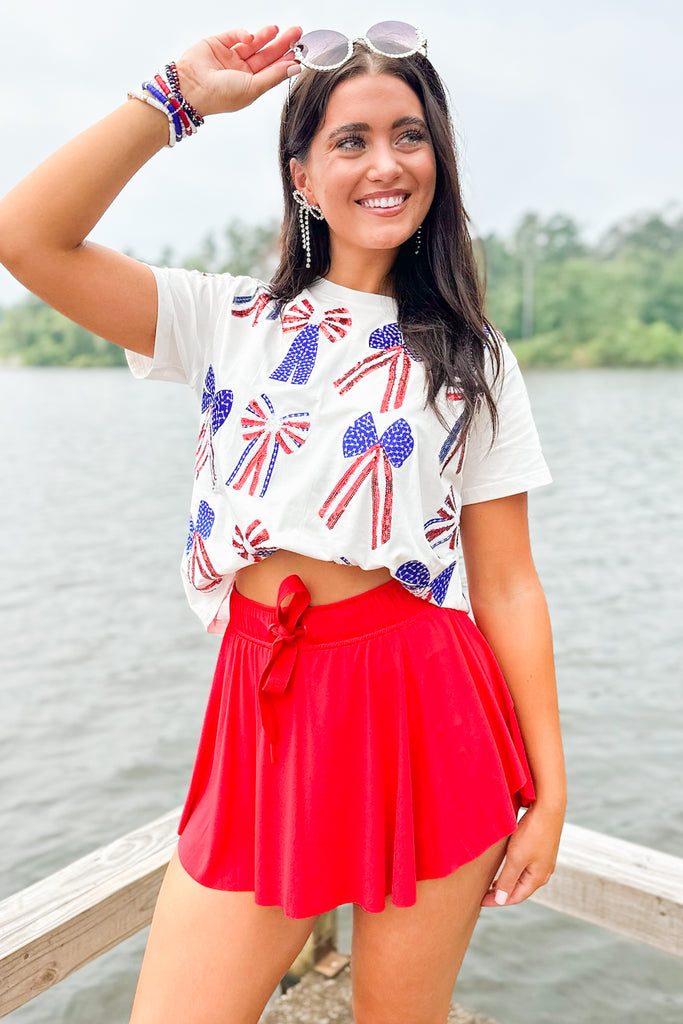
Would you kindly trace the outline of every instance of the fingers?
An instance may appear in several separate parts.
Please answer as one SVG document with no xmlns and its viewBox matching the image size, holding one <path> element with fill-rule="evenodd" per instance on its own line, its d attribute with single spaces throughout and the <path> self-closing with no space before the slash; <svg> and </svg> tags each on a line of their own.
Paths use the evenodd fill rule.
<svg viewBox="0 0 683 1024">
<path fill-rule="evenodd" d="M 542 879 L 536 877 L 525 868 L 519 877 L 514 880 L 501 876 L 486 893 L 480 906 L 507 906 L 517 904 L 528 898 L 542 883 Z"/>
<path fill-rule="evenodd" d="M 250 57 L 264 45 L 276 36 L 278 31 L 277 26 L 266 26 L 253 33 L 246 33 L 244 38 L 235 43 L 231 47 L 238 55 L 241 59 L 246 60 Z"/>
<path fill-rule="evenodd" d="M 301 27 L 293 26 L 280 33 L 276 25 L 263 26 L 254 33 L 239 29 L 227 31 L 207 38 L 188 50 L 177 63 L 181 82 L 185 95 L 202 114 L 210 114 L 235 111 L 249 105 L 263 93 L 286 80 L 288 69 L 299 66 L 293 58 L 292 46 L 301 35 Z"/>
<path fill-rule="evenodd" d="M 285 41 L 280 39 L 270 46 L 262 49 L 246 62 L 254 74 L 266 67 L 270 64 L 286 58 L 288 64 L 294 63 L 295 59 L 292 51 L 291 44 L 287 45 Z"/>
<path fill-rule="evenodd" d="M 247 60 L 264 49 L 272 40 L 277 40 L 272 48 L 273 52 L 277 51 L 278 57 L 283 55 L 301 35 L 301 28 L 296 26 L 286 29 L 278 36 L 279 28 L 273 24 L 259 29 L 246 40 L 242 40 L 232 47 L 242 59 Z"/>
<path fill-rule="evenodd" d="M 239 51 L 253 75 L 253 87 L 255 87 L 255 95 L 261 95 L 269 89 L 285 81 L 288 76 L 288 69 L 295 64 L 291 48 L 301 35 L 301 28 L 295 25 L 279 34 L 276 26 L 268 26 L 255 33 L 251 42 L 242 44 L 234 49 Z"/>
<path fill-rule="evenodd" d="M 280 84 L 286 80 L 288 76 L 288 70 L 294 63 L 290 60 L 285 59 L 269 65 L 262 70 L 253 74 L 252 79 L 252 83 L 255 90 L 254 98 L 261 95 L 270 89 Z"/>
<path fill-rule="evenodd" d="M 254 39 L 254 35 L 246 30 L 240 29 L 234 29 L 219 33 L 208 38 L 214 48 L 222 48 L 239 52 L 240 47 L 249 47 Z"/>
<path fill-rule="evenodd" d="M 543 861 L 530 860 L 526 858 L 515 855 L 515 851 L 508 846 L 505 861 L 498 877 L 493 883 L 482 899 L 481 906 L 506 906 L 520 903 L 531 895 L 538 888 L 548 882 L 552 874 L 552 867 L 549 871 Z"/>
<path fill-rule="evenodd" d="M 256 33 L 251 44 L 242 44 L 234 48 L 245 61 L 252 73 L 256 73 L 284 58 L 286 54 L 290 53 L 292 47 L 301 35 L 301 29 L 295 26 L 277 35 L 278 31 L 276 26 L 271 26 Z M 290 61 L 294 59 L 292 54 Z"/>
</svg>

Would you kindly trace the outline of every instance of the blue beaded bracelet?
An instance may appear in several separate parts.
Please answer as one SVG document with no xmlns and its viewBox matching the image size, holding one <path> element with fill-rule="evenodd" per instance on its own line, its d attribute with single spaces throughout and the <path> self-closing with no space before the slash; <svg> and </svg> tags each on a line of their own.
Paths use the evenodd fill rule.
<svg viewBox="0 0 683 1024">
<path fill-rule="evenodd" d="M 171 120 L 176 132 L 176 141 L 180 141 L 185 137 L 186 133 L 182 122 L 177 110 L 173 105 L 168 97 L 158 88 L 150 82 L 142 82 L 142 89 L 148 92 L 156 99 L 165 106 L 170 122 Z"/>
<path fill-rule="evenodd" d="M 181 94 L 176 64 L 172 62 L 156 73 L 153 79 L 142 83 L 140 93 L 128 93 L 129 97 L 141 99 L 150 103 L 165 113 L 169 121 L 169 146 L 196 132 L 204 122 L 203 118 Z"/>
</svg>

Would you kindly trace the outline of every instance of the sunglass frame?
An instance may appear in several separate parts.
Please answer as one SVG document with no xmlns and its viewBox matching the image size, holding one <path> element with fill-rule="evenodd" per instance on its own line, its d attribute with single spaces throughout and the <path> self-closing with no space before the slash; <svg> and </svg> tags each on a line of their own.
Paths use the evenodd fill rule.
<svg viewBox="0 0 683 1024">
<path fill-rule="evenodd" d="M 305 67 L 317 71 L 331 71 L 342 67 L 353 55 L 355 44 L 359 42 L 378 55 L 398 59 L 409 57 L 421 51 L 427 56 L 427 41 L 425 35 L 419 27 L 409 25 L 408 27 L 414 30 L 418 41 L 416 46 L 404 53 L 399 54 L 386 52 L 380 49 L 365 36 L 353 38 L 346 37 L 348 45 L 347 54 L 342 60 L 330 65 L 319 65 L 300 55 L 298 49 L 306 34 L 302 36 L 298 42 L 293 45 L 295 59 Z M 367 32 L 371 32 L 385 22 L 381 22 L 370 27 Z M 342 36 L 343 32 L 338 34 Z"/>
</svg>

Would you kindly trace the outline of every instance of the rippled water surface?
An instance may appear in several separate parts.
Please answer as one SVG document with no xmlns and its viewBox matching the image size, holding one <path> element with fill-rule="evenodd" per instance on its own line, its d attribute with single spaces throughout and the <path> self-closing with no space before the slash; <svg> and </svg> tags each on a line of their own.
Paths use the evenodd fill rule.
<svg viewBox="0 0 683 1024">
<path fill-rule="evenodd" d="M 186 533 L 196 418 L 190 391 L 174 385 L 134 382 L 125 371 L 0 370 L 0 417 L 2 421 L 0 565 L 1 811 L 0 898 L 183 802 L 218 644 L 186 607 L 177 568 Z M 671 371 L 527 372 L 526 378 L 554 484 L 530 495 L 534 551 L 550 604 L 554 627 L 562 719 L 570 787 L 567 821 L 683 856 L 683 798 L 680 781 L 683 710 L 683 460 L 681 456 L 683 373 Z M 668 1024 L 683 1021 L 683 966 L 675 958 L 528 902 L 516 907 L 483 910 L 458 981 L 457 998 L 506 1024 L 622 1024 L 636 1020 Z M 10 1016 L 18 1024 L 125 1024 L 146 935 L 143 931 Z M 350 907 L 341 909 L 342 948 L 350 948 Z"/>
</svg>

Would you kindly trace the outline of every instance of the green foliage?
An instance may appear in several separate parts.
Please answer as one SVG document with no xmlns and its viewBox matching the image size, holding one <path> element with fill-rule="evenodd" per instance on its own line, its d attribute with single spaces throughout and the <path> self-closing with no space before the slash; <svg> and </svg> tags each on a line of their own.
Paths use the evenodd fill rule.
<svg viewBox="0 0 683 1024">
<path fill-rule="evenodd" d="M 544 220 L 534 212 L 525 213 L 509 240 L 492 234 L 474 240 L 476 257 L 486 289 L 486 315 L 505 333 L 522 364 L 557 366 L 643 365 L 683 365 L 683 214 L 645 212 L 616 223 L 592 246 L 583 241 L 577 222 L 560 213 Z M 123 350 L 85 331 L 33 297 L 0 313 L 0 358 L 35 365 L 107 366 L 124 364 Z M 180 265 L 214 273 L 249 274 L 268 281 L 278 261 L 278 225 L 274 222 L 254 226 L 235 219 L 219 235 L 209 234 L 193 256 L 178 262 L 169 248 L 160 253 L 159 265 Z"/>
<path fill-rule="evenodd" d="M 557 366 L 642 365 L 683 365 L 683 214 L 667 219 L 663 214 L 648 212 L 629 218 L 611 227 L 593 247 L 582 242 L 577 224 L 559 214 L 544 222 L 534 213 L 525 214 L 508 243 L 492 235 L 482 239 L 477 251 L 483 252 L 487 316 L 504 332 L 522 364 Z"/>
<path fill-rule="evenodd" d="M 614 366 L 621 365 L 632 366 L 679 365 L 683 364 L 683 331 L 676 331 L 670 324 L 661 321 L 645 324 L 634 318 L 629 318 L 620 324 L 618 329 L 607 329 L 583 345 L 576 349 L 573 355 L 573 362 L 588 366 Z"/>
<path fill-rule="evenodd" d="M 45 304 L 34 295 L 23 302 L 4 311 L 0 320 L 0 359 L 36 366 L 116 366 L 125 364 L 125 357 L 122 349 L 94 335 Z"/>
<path fill-rule="evenodd" d="M 249 225 L 238 219 L 232 221 L 225 229 L 219 239 L 212 233 L 205 238 L 198 253 L 184 260 L 182 266 L 212 273 L 229 273 L 233 275 L 249 275 L 268 280 L 272 274 L 278 257 L 278 245 L 279 225 L 275 220 L 262 225 Z"/>
<path fill-rule="evenodd" d="M 660 270 L 643 299 L 642 308 L 642 318 L 647 323 L 662 321 L 669 324 L 678 330 L 683 332 L 683 246 L 673 257 L 663 262 Z"/>
</svg>

